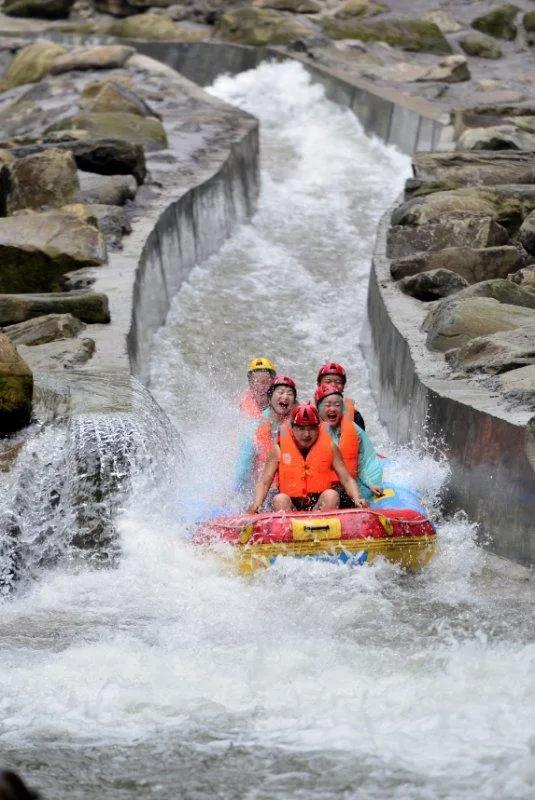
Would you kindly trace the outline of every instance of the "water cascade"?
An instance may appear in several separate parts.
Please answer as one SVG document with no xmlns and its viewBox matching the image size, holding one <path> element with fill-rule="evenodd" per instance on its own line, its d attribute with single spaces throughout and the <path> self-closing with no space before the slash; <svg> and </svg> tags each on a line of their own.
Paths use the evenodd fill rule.
<svg viewBox="0 0 535 800">
<path fill-rule="evenodd" d="M 473 543 L 474 525 L 462 517 L 439 521 L 441 548 L 436 559 L 422 575 L 408 577 L 385 563 L 355 571 L 317 562 L 282 563 L 247 582 L 223 571 L 216 557 L 200 557 L 188 543 L 193 521 L 205 508 L 230 502 L 233 460 L 238 446 L 235 406 L 247 358 L 261 353 L 275 358 L 281 370 L 295 376 L 305 400 L 313 389 L 316 365 L 331 357 L 348 366 L 351 394 L 359 400 L 370 434 L 433 503 L 447 472 L 447 465 L 388 442 L 377 418 L 358 341 L 364 315 L 367 275 L 377 219 L 402 187 L 409 160 L 363 134 L 352 115 L 327 102 L 297 64 L 267 65 L 234 78 L 220 78 L 210 91 L 258 115 L 262 123 L 263 185 L 258 212 L 216 255 L 196 268 L 178 293 L 166 323 L 154 339 L 150 390 L 183 439 L 184 459 L 160 411 L 145 398 L 139 404 L 137 440 L 145 458 L 130 459 L 131 430 L 122 431 L 117 410 L 97 423 L 90 414 L 40 429 L 18 473 L 24 537 L 38 562 L 47 549 L 65 548 L 80 532 L 80 504 L 67 500 L 78 492 L 80 473 L 110 475 L 121 491 L 126 458 L 131 475 L 129 492 L 120 491 L 113 514 L 96 515 L 114 525 L 114 569 L 99 569 L 71 555 L 37 571 L 26 587 L 3 602 L 0 623 L 0 749 L 4 764 L 22 770 L 48 797 L 94 796 L 102 798 L 346 798 L 461 799 L 532 796 L 535 779 L 535 726 L 529 680 L 535 656 L 529 581 L 503 572 Z M 47 476 L 63 474 L 61 487 Z"/>
</svg>

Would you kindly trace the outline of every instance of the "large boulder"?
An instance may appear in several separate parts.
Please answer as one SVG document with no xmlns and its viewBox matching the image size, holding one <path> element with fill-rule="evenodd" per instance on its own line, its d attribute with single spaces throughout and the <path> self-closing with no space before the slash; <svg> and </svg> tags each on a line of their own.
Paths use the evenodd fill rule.
<svg viewBox="0 0 535 800">
<path fill-rule="evenodd" d="M 426 68 L 423 74 L 416 79 L 419 81 L 436 81 L 450 83 L 466 81 L 470 79 L 471 77 L 466 58 L 461 55 L 450 55 L 439 61 L 438 64 Z"/>
<path fill-rule="evenodd" d="M 402 258 L 406 256 L 440 250 L 452 247 L 466 247 L 481 248 L 498 246 L 508 243 L 509 235 L 507 231 L 490 217 L 472 218 L 462 218 L 456 219 L 449 219 L 443 222 L 432 222 L 416 226 L 398 225 L 389 228 L 387 236 L 387 257 L 392 258 Z"/>
<path fill-rule="evenodd" d="M 52 341 L 48 343 L 30 347 L 23 345 L 19 348 L 22 355 L 33 370 L 48 371 L 72 369 L 82 366 L 91 358 L 95 351 L 95 343 L 93 339 L 86 337 L 78 339 Z"/>
<path fill-rule="evenodd" d="M 75 0 L 5 0 L 2 9 L 3 13 L 10 16 L 50 19 L 61 19 L 68 18 Z"/>
<path fill-rule="evenodd" d="M 491 279 L 474 284 L 461 291 L 460 298 L 481 297 L 486 297 L 508 305 L 514 305 L 525 308 L 535 309 L 535 296 L 523 287 L 507 279 Z"/>
<path fill-rule="evenodd" d="M 224 40 L 240 44 L 256 46 L 287 44 L 298 39 L 307 38 L 314 34 L 314 28 L 310 28 L 296 19 L 274 10 L 255 8 L 233 8 L 223 13 L 217 21 L 215 27 L 216 34 Z"/>
<path fill-rule="evenodd" d="M 535 266 L 531 265 L 523 268 L 507 276 L 507 280 L 519 286 L 526 291 L 533 293 L 535 293 Z"/>
<path fill-rule="evenodd" d="M 502 388 L 506 394 L 514 393 L 517 394 L 529 392 L 531 395 L 535 394 L 535 363 L 530 365 L 505 372 L 500 376 L 500 383 Z"/>
<path fill-rule="evenodd" d="M 58 74 L 73 70 L 113 69 L 122 67 L 135 51 L 134 48 L 122 45 L 102 45 L 100 46 L 86 46 L 76 47 L 55 59 L 50 70 L 51 74 Z"/>
<path fill-rule="evenodd" d="M 413 276 L 425 271 L 436 270 L 446 270 L 462 276 L 469 284 L 495 278 L 504 278 L 523 266 L 523 255 L 515 246 L 503 246 L 486 248 L 452 247 L 437 251 L 415 253 L 398 259 L 392 260 L 390 269 L 393 279 L 398 280 Z"/>
<path fill-rule="evenodd" d="M 97 228 L 96 221 L 88 215 L 83 206 L 74 205 L 43 212 L 24 212 L 11 217 L 0 219 L 0 291 L 5 292 L 33 292 L 54 291 L 60 288 L 60 277 L 64 272 L 79 267 L 103 264 L 106 260 L 106 247 L 104 238 Z"/>
<path fill-rule="evenodd" d="M 255 0 L 254 5 L 260 8 L 267 8 L 282 11 L 287 11 L 295 13 L 308 14 L 314 14 L 322 11 L 322 4 L 316 0 Z M 367 4 L 366 0 L 349 0 L 354 3 L 357 2 Z"/>
<path fill-rule="evenodd" d="M 502 51 L 498 43 L 492 38 L 482 34 L 474 33 L 470 33 L 459 39 L 459 43 L 462 48 L 468 55 L 488 59 L 499 59 L 502 55 Z"/>
<path fill-rule="evenodd" d="M 514 40 L 517 33 L 517 29 L 514 21 L 519 9 L 516 5 L 510 3 L 506 3 L 494 9 L 488 13 L 474 19 L 471 24 L 473 28 L 490 36 L 507 40 Z"/>
<path fill-rule="evenodd" d="M 184 27 L 177 27 L 169 17 L 159 14 L 148 12 L 141 14 L 135 14 L 113 24 L 110 29 L 111 35 L 129 39 L 165 40 L 195 43 L 207 37 L 204 29 L 200 29 Z"/>
<path fill-rule="evenodd" d="M 535 255 L 535 211 L 529 214 L 524 220 L 519 230 L 519 240 L 526 251 L 531 255 Z"/>
<path fill-rule="evenodd" d="M 84 131 L 87 135 L 83 138 L 94 139 L 118 139 L 141 145 L 148 151 L 163 149 L 167 147 L 167 139 L 165 130 L 160 120 L 150 117 L 143 117 L 136 114 L 122 112 L 104 113 L 89 113 L 83 112 L 72 116 L 61 119 L 46 129 L 45 133 L 60 131 Z"/>
<path fill-rule="evenodd" d="M 28 366 L 18 353 L 15 347 L 8 337 L 0 332 L 0 435 L 13 432 L 21 428 L 29 422 L 32 408 L 33 380 L 32 374 Z"/>
<path fill-rule="evenodd" d="M 0 83 L 0 93 L 17 86 L 39 81 L 48 73 L 56 58 L 65 53 L 65 48 L 50 42 L 38 42 L 23 47 L 18 51 L 9 65 Z"/>
<path fill-rule="evenodd" d="M 398 285 L 402 292 L 422 301 L 427 302 L 432 301 L 455 294 L 468 285 L 467 281 L 460 275 L 447 269 L 437 269 L 426 272 L 423 272 L 409 277 L 403 278 Z"/>
<path fill-rule="evenodd" d="M 129 88 L 117 82 L 111 81 L 106 81 L 99 84 L 98 90 L 90 93 L 86 91 L 82 101 L 84 112 L 95 113 L 124 112 L 144 117 L 160 117 L 145 101 Z"/>
<path fill-rule="evenodd" d="M 435 23 L 417 19 L 392 19 L 377 21 L 373 20 L 365 21 L 358 19 L 351 19 L 343 20 L 332 17 L 324 17 L 321 22 L 325 34 L 334 39 L 357 39 L 361 41 L 383 41 L 392 46 L 396 46 L 408 51 L 427 52 L 446 55 L 451 53 L 451 48 L 443 34 Z"/>
<path fill-rule="evenodd" d="M 427 345 L 430 349 L 442 352 L 461 347 L 476 337 L 492 334 L 501 331 L 512 331 L 525 325 L 535 325 L 535 310 L 501 303 L 495 299 L 484 297 L 465 297 L 462 292 L 452 297 L 439 301 L 426 317 L 423 328 L 427 333 Z"/>
<path fill-rule="evenodd" d="M 490 374 L 498 374 L 535 364 L 535 319 L 533 323 L 520 327 L 515 330 L 499 331 L 493 334 L 478 337 L 468 342 L 453 353 L 447 355 L 447 359 L 454 368 L 461 369 L 467 372 L 484 372 Z"/>
<path fill-rule="evenodd" d="M 456 150 L 510 150 L 535 151 L 535 135 L 512 124 L 502 124 L 491 127 L 479 128 L 470 128 L 462 132 L 455 143 Z"/>
<path fill-rule="evenodd" d="M 535 158 L 533 153 L 513 151 L 486 151 L 456 152 L 446 151 L 444 152 L 428 152 L 416 153 L 413 157 L 413 167 L 415 178 L 424 182 L 447 182 L 451 188 L 472 187 L 506 184 L 535 184 Z"/>
<path fill-rule="evenodd" d="M 85 328 L 85 324 L 71 314 L 49 314 L 4 327 L 1 331 L 16 345 L 36 346 L 60 339 L 73 338 Z"/>
<path fill-rule="evenodd" d="M 25 208 L 39 209 L 44 206 L 54 207 L 58 208 L 74 201 L 79 191 L 79 185 L 75 160 L 70 152 L 56 149 L 51 149 L 21 158 L 15 161 L 10 167 L 12 185 L 8 200 L 8 212 L 12 213 L 17 210 Z"/>
<path fill-rule="evenodd" d="M 108 299 L 105 294 L 88 291 L 33 294 L 0 294 L 0 326 L 6 326 L 46 314 L 71 314 L 86 323 L 108 323 L 110 319 Z"/>
<path fill-rule="evenodd" d="M 468 107 L 455 108 L 452 113 L 455 135 L 459 136 L 462 131 L 468 128 L 476 128 L 493 127 L 523 117 L 533 117 L 535 113 L 535 104 L 520 104 L 516 102 L 508 102 L 502 101 L 493 103 L 487 101 L 485 105 L 479 105 Z"/>
<path fill-rule="evenodd" d="M 370 2 L 370 0 L 348 0 L 335 12 L 334 16 L 338 19 L 350 19 L 359 18 L 377 15 L 383 11 L 386 10 L 383 4 L 375 2 Z"/>
<path fill-rule="evenodd" d="M 123 206 L 127 201 L 135 198 L 137 190 L 137 185 L 136 181 L 132 176 L 119 174 L 106 176 L 89 173 L 79 172 L 80 187 L 79 200 L 84 203 L 89 204 L 95 204 Z"/>
</svg>

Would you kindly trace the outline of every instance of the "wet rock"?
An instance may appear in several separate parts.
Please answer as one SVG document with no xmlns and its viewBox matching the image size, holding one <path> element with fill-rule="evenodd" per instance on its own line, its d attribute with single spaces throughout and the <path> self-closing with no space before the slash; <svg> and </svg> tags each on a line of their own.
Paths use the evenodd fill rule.
<svg viewBox="0 0 535 800">
<path fill-rule="evenodd" d="M 495 299 L 484 297 L 467 297 L 459 295 L 439 301 L 426 317 L 423 328 L 427 333 L 427 345 L 430 349 L 442 352 L 461 347 L 476 337 L 493 334 L 499 331 L 513 331 L 525 325 L 535 325 L 535 310 L 501 303 Z"/>
<path fill-rule="evenodd" d="M 90 213 L 96 217 L 100 231 L 106 238 L 108 246 L 114 249 L 118 248 L 124 234 L 129 234 L 132 230 L 131 225 L 123 208 L 113 205 L 91 204 L 87 206 Z"/>
<path fill-rule="evenodd" d="M 451 53 L 451 48 L 438 26 L 433 23 L 422 20 L 408 19 L 392 19 L 380 21 L 342 20 L 331 17 L 324 17 L 321 22 L 325 34 L 334 39 L 357 39 L 361 41 L 383 41 L 392 46 L 399 47 L 405 50 L 427 52 L 446 55 Z"/>
<path fill-rule="evenodd" d="M 61 19 L 68 18 L 75 0 L 5 0 L 2 9 L 3 13 L 10 16 L 21 17 L 31 17 L 47 19 Z"/>
<path fill-rule="evenodd" d="M 22 345 L 20 351 L 30 366 L 32 370 L 50 371 L 76 368 L 86 363 L 93 355 L 95 351 L 95 343 L 93 339 L 85 337 L 84 338 L 61 341 L 54 341 L 44 344 L 29 347 Z"/>
<path fill-rule="evenodd" d="M 0 84 L 0 93 L 17 86 L 39 81 L 48 73 L 56 58 L 65 53 L 64 48 L 50 42 L 36 42 L 20 49 L 16 54 L 7 69 Z"/>
<path fill-rule="evenodd" d="M 498 374 L 530 365 L 535 365 L 535 321 L 531 324 L 526 325 L 515 330 L 501 331 L 485 336 L 480 336 L 468 342 L 453 353 L 448 355 L 447 359 L 453 367 L 469 372 L 484 372 L 490 374 Z"/>
<path fill-rule="evenodd" d="M 104 113 L 87 113 L 83 112 L 73 116 L 61 119 L 48 128 L 45 133 L 58 131 L 73 130 L 86 131 L 86 139 L 118 139 L 141 145 L 148 151 L 163 149 L 167 147 L 167 139 L 165 130 L 159 119 L 143 117 L 136 114 L 122 112 Z"/>
<path fill-rule="evenodd" d="M 0 332 L 0 435 L 13 432 L 23 427 L 29 422 L 32 408 L 33 380 L 32 374 L 30 369 L 7 336 Z"/>
<path fill-rule="evenodd" d="M 535 151 L 535 134 L 521 130 L 517 126 L 504 124 L 492 127 L 478 128 L 471 128 L 464 131 L 459 137 L 455 146 L 457 150 L 510 150 Z"/>
<path fill-rule="evenodd" d="M 422 181 L 448 182 L 451 188 L 486 186 L 490 185 L 535 183 L 535 158 L 532 153 L 513 151 L 471 151 L 469 152 L 458 152 L 416 153 L 413 157 L 413 169 L 416 178 Z"/>
<path fill-rule="evenodd" d="M 169 17 L 148 12 L 143 14 L 136 14 L 113 24 L 110 30 L 111 35 L 123 38 L 153 40 L 168 40 L 186 42 L 195 42 L 206 38 L 206 32 L 195 28 L 177 27 Z"/>
<path fill-rule="evenodd" d="M 50 70 L 51 74 L 58 74 L 74 70 L 114 69 L 122 67 L 134 52 L 134 48 L 121 45 L 103 45 L 101 46 L 94 46 L 76 47 L 55 59 Z"/>
<path fill-rule="evenodd" d="M 451 55 L 441 60 L 437 65 L 427 68 L 422 76 L 416 79 L 420 81 L 439 81 L 448 83 L 459 82 L 467 80 L 471 77 L 466 58 L 461 55 Z"/>
<path fill-rule="evenodd" d="M 110 318 L 107 295 L 99 293 L 82 291 L 82 292 L 29 294 L 0 294 L 0 326 L 15 324 L 41 315 L 54 313 L 61 314 L 71 314 L 86 323 L 108 323 Z"/>
<path fill-rule="evenodd" d="M 322 5 L 316 0 L 256 0 L 255 5 L 260 8 L 267 8 L 275 10 L 306 14 L 314 14 L 322 11 Z M 357 0 L 358 3 L 360 1 L 365 2 L 365 0 Z"/>
<path fill-rule="evenodd" d="M 495 127 L 517 118 L 535 116 L 535 106 L 531 104 L 504 103 L 501 101 L 497 104 L 490 103 L 486 94 L 485 101 L 485 105 L 481 105 L 465 108 L 455 108 L 452 113 L 455 135 L 458 137 L 462 132 L 468 128 L 476 128 Z"/>
<path fill-rule="evenodd" d="M 106 260 L 106 247 L 104 238 L 96 226 L 96 221 L 88 217 L 83 206 L 74 205 L 43 212 L 26 212 L 0 219 L 0 287 L 3 292 L 33 292 L 54 291 L 60 288 L 60 277 L 63 273 L 76 267 L 103 264 Z"/>
<path fill-rule="evenodd" d="M 500 6 L 485 14 L 474 19 L 471 24 L 472 27 L 479 31 L 494 37 L 512 41 L 516 38 L 517 30 L 514 20 L 519 9 L 516 5 L 508 3 Z"/>
<path fill-rule="evenodd" d="M 498 59 L 502 57 L 502 51 L 498 43 L 491 37 L 486 36 L 482 34 L 470 33 L 459 39 L 459 43 L 462 48 L 468 55 L 488 59 Z"/>
<path fill-rule="evenodd" d="M 400 258 L 418 253 L 425 253 L 455 246 L 482 248 L 506 244 L 509 239 L 509 235 L 507 231 L 490 217 L 469 218 L 450 219 L 445 222 L 438 222 L 423 224 L 416 227 L 406 226 L 394 226 L 389 229 L 387 237 L 387 257 L 392 258 Z"/>
<path fill-rule="evenodd" d="M 399 282 L 398 286 L 404 293 L 424 302 L 432 301 L 455 294 L 468 285 L 467 281 L 460 275 L 447 269 L 436 269 L 404 278 Z"/>
<path fill-rule="evenodd" d="M 516 284 L 526 291 L 535 293 L 535 266 L 527 266 L 507 276 L 508 280 Z"/>
<path fill-rule="evenodd" d="M 335 12 L 334 16 L 338 19 L 351 19 L 357 17 L 359 18 L 364 17 L 373 16 L 386 10 L 386 8 L 383 4 L 374 2 L 369 2 L 369 0 L 348 0 Z"/>
<path fill-rule="evenodd" d="M 124 112 L 144 117 L 160 117 L 145 101 L 129 88 L 119 83 L 112 81 L 107 81 L 93 85 L 84 93 L 83 106 L 85 112 L 96 113 Z"/>
<path fill-rule="evenodd" d="M 391 264 L 391 274 L 394 279 L 398 280 L 433 270 L 443 270 L 455 273 L 464 278 L 469 284 L 495 278 L 503 278 L 523 265 L 522 253 L 515 247 L 511 246 L 497 247 L 475 249 L 468 247 L 452 247 L 433 252 L 424 252 L 418 253 L 393 260 Z"/>
<path fill-rule="evenodd" d="M 240 44 L 257 46 L 283 44 L 287 44 L 298 39 L 305 39 L 314 34 L 314 28 L 306 26 L 298 20 L 271 9 L 249 8 L 235 8 L 224 12 L 216 22 L 215 31 L 218 36 L 227 41 Z"/>
<path fill-rule="evenodd" d="M 524 220 L 519 230 L 519 240 L 526 251 L 531 255 L 535 255 L 535 212 L 531 212 Z"/>
<path fill-rule="evenodd" d="M 8 201 L 8 212 L 12 213 L 18 209 L 27 208 L 37 209 L 43 206 L 60 207 L 74 201 L 79 191 L 79 185 L 75 161 L 70 152 L 56 149 L 51 149 L 21 158 L 14 162 L 10 168 L 11 176 L 11 189 Z"/>
<path fill-rule="evenodd" d="M 505 304 L 519 306 L 524 308 L 535 309 L 535 299 L 534 295 L 522 287 L 507 279 L 492 279 L 477 283 L 462 290 L 460 297 L 484 297 L 491 298 Z"/>
<path fill-rule="evenodd" d="M 8 337 L 15 345 L 35 346 L 61 339 L 73 338 L 86 327 L 80 320 L 70 314 L 48 314 L 3 328 L 2 333 Z"/>
<path fill-rule="evenodd" d="M 442 9 L 436 8 L 422 15 L 424 20 L 432 22 L 438 26 L 443 33 L 455 33 L 461 30 L 462 27 L 452 15 Z"/>
<path fill-rule="evenodd" d="M 516 392 L 535 392 L 535 364 L 513 369 L 500 375 L 500 384 L 505 393 Z"/>
<path fill-rule="evenodd" d="M 87 290 L 95 283 L 96 279 L 94 268 L 82 268 L 82 269 L 70 271 L 64 274 L 61 278 L 61 286 L 64 291 L 69 292 L 77 290 Z"/>
<path fill-rule="evenodd" d="M 129 200 L 134 200 L 137 190 L 137 184 L 135 178 L 129 175 L 124 175 L 116 174 L 107 176 L 89 173 L 79 172 L 80 189 L 79 196 L 80 201 L 87 204 L 94 204 L 122 206 Z"/>
<path fill-rule="evenodd" d="M 409 200 L 395 209 L 391 217 L 393 225 L 419 225 L 428 223 L 469 217 L 476 218 L 490 217 L 506 228 L 518 228 L 523 220 L 535 207 L 535 187 L 528 185 L 505 185 L 479 189 L 464 188 L 448 191 L 440 191 Z"/>
</svg>

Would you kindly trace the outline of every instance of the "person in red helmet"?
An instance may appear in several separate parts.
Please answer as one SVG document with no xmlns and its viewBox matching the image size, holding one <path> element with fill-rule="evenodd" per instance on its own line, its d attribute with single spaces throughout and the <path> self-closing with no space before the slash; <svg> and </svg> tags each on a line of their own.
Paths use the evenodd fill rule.
<svg viewBox="0 0 535 800">
<path fill-rule="evenodd" d="M 315 390 L 314 399 L 320 417 L 328 426 L 328 431 L 334 443 L 338 445 L 346 466 L 351 476 L 355 478 L 361 495 L 367 500 L 382 495 L 382 467 L 371 441 L 365 432 L 353 421 L 353 416 L 345 407 L 343 397 L 343 390 L 333 384 L 323 384 Z M 353 504 L 342 487 L 335 487 L 340 491 L 340 508 L 352 508 Z"/>
<path fill-rule="evenodd" d="M 296 406 L 291 411 L 289 423 L 285 422 L 280 432 L 277 443 L 273 444 L 261 476 L 257 482 L 253 500 L 246 513 L 254 514 L 260 511 L 277 472 L 279 491 L 272 500 L 272 510 L 277 511 L 288 511 L 333 510 L 339 507 L 340 500 L 339 493 L 332 488 L 333 480 L 338 480 L 356 506 L 360 507 L 368 505 L 360 495 L 356 482 L 348 472 L 339 449 L 332 441 L 326 426 L 322 425 L 316 408 L 307 402 Z"/>
<path fill-rule="evenodd" d="M 297 389 L 294 380 L 287 376 L 276 376 L 271 382 L 267 391 L 268 405 L 253 428 L 249 430 L 242 443 L 235 473 L 235 485 L 237 489 L 245 487 L 252 477 L 255 482 L 263 470 L 271 447 L 278 437 L 280 428 L 288 417 L 296 402 L 297 396 Z"/>
<path fill-rule="evenodd" d="M 341 364 L 332 361 L 326 363 L 320 367 L 317 377 L 317 387 L 327 384 L 332 384 L 344 391 L 347 379 L 345 368 Z M 344 401 L 347 411 L 353 415 L 355 423 L 365 431 L 365 425 L 363 417 L 357 408 L 354 400 L 348 397 Z"/>
</svg>

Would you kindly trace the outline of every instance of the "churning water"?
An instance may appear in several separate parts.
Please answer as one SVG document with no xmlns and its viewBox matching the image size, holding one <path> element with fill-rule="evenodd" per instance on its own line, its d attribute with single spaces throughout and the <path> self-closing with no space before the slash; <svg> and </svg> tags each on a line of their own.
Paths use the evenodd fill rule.
<svg viewBox="0 0 535 800">
<path fill-rule="evenodd" d="M 352 571 L 322 563 L 284 562 L 248 581 L 223 572 L 216 560 L 198 555 L 187 542 L 192 522 L 203 507 L 228 502 L 236 444 L 235 400 L 247 359 L 261 353 L 275 358 L 281 371 L 295 375 L 304 400 L 311 394 L 316 366 L 327 358 L 343 361 L 349 369 L 351 394 L 359 399 L 369 430 L 380 445 L 392 452 L 378 422 L 358 344 L 372 244 L 378 217 L 400 189 L 410 163 L 393 150 L 365 137 L 351 114 L 330 104 L 297 64 L 272 65 L 216 82 L 213 93 L 256 114 L 262 120 L 262 192 L 257 215 L 215 256 L 191 273 L 155 342 L 151 390 L 183 436 L 185 462 L 166 460 L 166 478 L 148 481 L 146 467 L 138 467 L 133 490 L 118 521 L 121 556 L 114 569 L 94 569 L 75 561 L 37 572 L 32 585 L 2 604 L 0 622 L 0 762 L 23 771 L 50 798 L 247 798 L 251 800 L 400 798 L 414 800 L 531 797 L 535 788 L 534 639 L 530 581 L 491 569 L 493 563 L 474 545 L 474 526 L 461 518 L 440 522 L 441 551 L 423 575 L 407 577 L 387 563 Z M 398 451 L 399 469 L 433 499 L 448 468 L 404 450 Z M 145 425 L 155 456 L 165 444 Z"/>
</svg>

